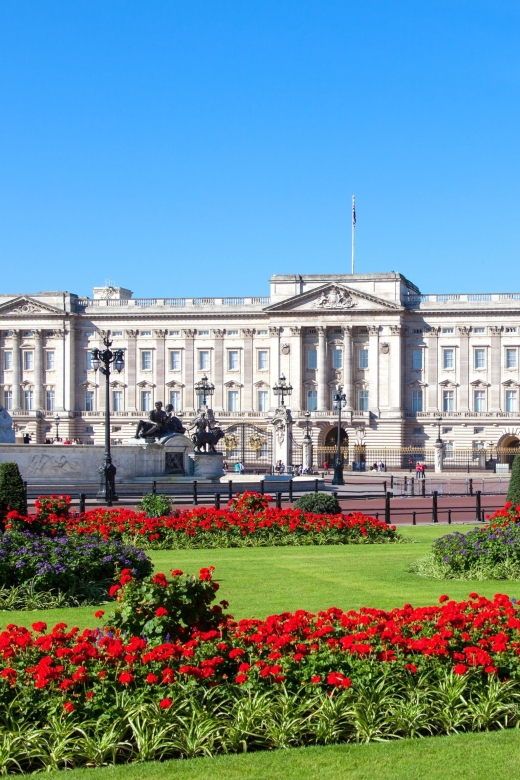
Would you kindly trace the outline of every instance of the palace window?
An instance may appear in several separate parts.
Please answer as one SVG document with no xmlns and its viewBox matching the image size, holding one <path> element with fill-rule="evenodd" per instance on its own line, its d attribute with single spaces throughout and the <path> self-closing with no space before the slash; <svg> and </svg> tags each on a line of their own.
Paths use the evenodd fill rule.
<svg viewBox="0 0 520 780">
<path fill-rule="evenodd" d="M 453 334 L 454 332 L 454 328 L 446 327 L 448 328 L 442 328 L 442 333 L 445 334 Z"/>
<path fill-rule="evenodd" d="M 414 335 L 419 335 L 423 333 L 423 329 L 421 328 L 416 328 L 412 331 Z"/>
<path fill-rule="evenodd" d="M 148 350 L 141 350 L 141 371 L 148 371 L 152 369 L 152 352 Z"/>
<path fill-rule="evenodd" d="M 198 335 L 201 336 L 209 336 L 209 330 L 200 330 L 199 332 L 198 330 Z"/>
<path fill-rule="evenodd" d="M 46 371 L 50 371 L 55 369 L 55 352 L 50 350 L 46 350 Z"/>
<path fill-rule="evenodd" d="M 452 460 L 454 456 L 454 447 L 453 442 L 445 442 L 444 445 L 444 459 L 447 460 Z"/>
<path fill-rule="evenodd" d="M 412 390 L 412 412 L 423 412 L 423 390 Z"/>
<path fill-rule="evenodd" d="M 475 427 L 474 430 L 474 434 L 483 434 L 484 432 L 484 428 L 482 427 Z"/>
<path fill-rule="evenodd" d="M 232 391 L 228 391 L 228 411 L 233 412 L 239 412 L 239 392 L 235 390 L 230 390 Z"/>
<path fill-rule="evenodd" d="M 92 367 L 92 355 L 90 351 L 85 352 L 86 358 L 86 370 L 89 371 L 93 370 Z"/>
<path fill-rule="evenodd" d="M 257 333 L 257 335 L 261 336 L 268 335 L 268 331 L 266 330 L 258 330 Z"/>
<path fill-rule="evenodd" d="M 474 350 L 474 365 L 475 369 L 485 369 L 485 349 L 478 348 Z"/>
<path fill-rule="evenodd" d="M 307 411 L 317 411 L 317 390 L 307 390 Z"/>
<path fill-rule="evenodd" d="M 506 390 L 506 412 L 515 413 L 517 412 L 517 390 Z"/>
<path fill-rule="evenodd" d="M 268 370 L 268 354 L 267 350 L 258 350 L 258 370 Z"/>
<path fill-rule="evenodd" d="M 34 352 L 26 350 L 23 354 L 23 358 L 24 370 L 34 370 Z"/>
<path fill-rule="evenodd" d="M 454 369 L 454 349 L 449 348 L 443 350 L 443 369 Z"/>
<path fill-rule="evenodd" d="M 412 349 L 412 370 L 422 370 L 423 366 L 423 351 L 420 349 Z"/>
<path fill-rule="evenodd" d="M 506 351 L 506 368 L 511 369 L 517 369 L 517 348 L 507 348 Z"/>
<path fill-rule="evenodd" d="M 423 428 L 419 427 L 413 429 L 413 434 L 416 435 L 421 435 L 424 433 Z"/>
<path fill-rule="evenodd" d="M 210 367 L 210 354 L 208 350 L 199 350 L 199 369 L 202 371 L 208 371 Z"/>
<path fill-rule="evenodd" d="M 238 350 L 228 350 L 228 370 L 233 371 L 239 370 L 239 354 Z"/>
<path fill-rule="evenodd" d="M 362 369 L 368 369 L 368 349 L 363 348 L 359 350 L 359 368 Z"/>
<path fill-rule="evenodd" d="M 474 412 L 485 412 L 485 390 L 474 390 Z"/>
<path fill-rule="evenodd" d="M 114 337 L 121 337 L 123 336 L 123 332 L 118 330 L 119 331 L 112 331 L 111 335 Z"/>
<path fill-rule="evenodd" d="M 13 403 L 12 390 L 4 390 L 4 408 L 8 411 L 12 411 L 13 407 Z"/>
<path fill-rule="evenodd" d="M 258 411 L 267 412 L 269 408 L 269 392 L 266 390 L 259 390 L 258 393 Z"/>
<path fill-rule="evenodd" d="M 369 399 L 369 390 L 359 390 L 358 395 L 358 411 L 368 411 Z"/>
<path fill-rule="evenodd" d="M 146 412 L 151 411 L 152 405 L 152 395 L 151 391 L 147 390 L 145 391 L 141 391 L 141 411 Z"/>
<path fill-rule="evenodd" d="M 55 411 L 55 391 L 52 389 L 48 389 L 46 392 L 46 411 L 51 412 Z"/>
<path fill-rule="evenodd" d="M 307 364 L 309 369 L 317 369 L 317 350 L 315 349 L 309 349 L 307 354 L 308 356 L 308 360 Z"/>
<path fill-rule="evenodd" d="M 94 405 L 94 391 L 88 390 L 90 391 L 86 391 L 85 398 L 85 409 L 87 412 L 91 412 L 95 411 Z"/>
<path fill-rule="evenodd" d="M 169 336 L 178 336 L 180 335 L 180 331 L 178 330 L 170 330 L 169 332 Z"/>
<path fill-rule="evenodd" d="M 514 334 L 517 332 L 517 328 L 515 327 L 506 327 L 505 329 L 505 333 Z"/>
<path fill-rule="evenodd" d="M 443 390 L 443 412 L 447 413 L 454 412 L 455 409 L 454 404 L 455 401 L 454 396 L 454 390 Z"/>
<path fill-rule="evenodd" d="M 170 390 L 170 403 L 172 406 L 174 412 L 181 412 L 181 392 L 178 390 Z"/>
<path fill-rule="evenodd" d="M 475 327 L 474 329 L 474 333 L 477 334 L 485 334 L 485 327 Z"/>
<path fill-rule="evenodd" d="M 140 335 L 143 337 L 151 337 L 152 333 L 151 330 L 142 330 L 141 332 L 140 330 Z"/>
<path fill-rule="evenodd" d="M 342 367 L 343 350 L 339 347 L 335 347 L 333 351 L 333 369 L 341 369 Z"/>
<path fill-rule="evenodd" d="M 123 412 L 123 391 L 119 390 L 115 390 L 117 391 L 113 391 L 113 412 Z"/>
<path fill-rule="evenodd" d="M 12 361 L 13 353 L 10 351 L 5 351 L 4 354 L 4 370 L 11 370 L 12 368 Z"/>
<path fill-rule="evenodd" d="M 178 350 L 170 352 L 170 369 L 173 371 L 181 371 L 181 352 Z"/>
<path fill-rule="evenodd" d="M 28 390 L 24 391 L 24 407 L 25 411 L 32 411 L 33 409 L 33 391 L 31 390 Z"/>
<path fill-rule="evenodd" d="M 230 336 L 237 336 L 239 335 L 239 331 L 237 330 L 227 330 L 227 335 Z"/>
</svg>

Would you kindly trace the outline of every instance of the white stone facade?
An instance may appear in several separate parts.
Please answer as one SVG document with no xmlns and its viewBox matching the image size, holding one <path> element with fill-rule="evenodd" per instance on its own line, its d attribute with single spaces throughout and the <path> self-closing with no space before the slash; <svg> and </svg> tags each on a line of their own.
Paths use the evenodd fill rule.
<svg viewBox="0 0 520 780">
<path fill-rule="evenodd" d="M 283 373 L 294 389 L 287 404 L 292 410 L 294 441 L 301 445 L 305 431 L 304 412 L 310 408 L 313 445 L 323 445 L 336 420 L 331 398 L 338 384 L 343 385 L 347 400 L 343 424 L 349 436 L 363 428 L 366 447 L 390 448 L 431 446 L 437 435 L 436 416 L 442 415 L 442 438 L 449 448 L 486 448 L 515 443 L 520 437 L 520 294 L 424 295 L 399 273 L 342 275 L 278 275 L 271 277 L 271 298 L 134 298 L 128 289 L 95 287 L 92 300 L 61 292 L 0 296 L 0 402 L 11 413 L 16 428 L 40 443 L 55 435 L 54 414 L 60 414 L 59 436 L 81 439 L 83 443 L 103 444 L 104 378 L 87 367 L 91 348 L 100 347 L 103 334 L 110 330 L 114 348 L 125 350 L 125 370 L 111 379 L 112 440 L 122 444 L 132 437 L 138 420 L 155 401 L 173 402 L 185 421 L 194 416 L 197 404 L 193 385 L 205 374 L 215 386 L 212 406 L 223 427 L 245 420 L 268 429 L 277 402 L 271 389 Z"/>
</svg>

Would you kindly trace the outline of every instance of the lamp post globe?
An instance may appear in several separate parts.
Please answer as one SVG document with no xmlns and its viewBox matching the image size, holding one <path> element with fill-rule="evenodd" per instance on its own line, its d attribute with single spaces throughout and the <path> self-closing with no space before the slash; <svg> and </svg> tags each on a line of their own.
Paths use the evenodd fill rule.
<svg viewBox="0 0 520 780">
<path fill-rule="evenodd" d="M 57 412 L 54 416 L 54 421 L 56 428 L 56 440 L 58 440 L 59 436 L 59 424 L 61 420 L 61 419 L 58 413 Z"/>
<path fill-rule="evenodd" d="M 199 412 L 202 407 L 207 407 L 208 403 L 208 399 L 214 394 L 215 386 L 208 381 L 208 377 L 204 374 L 199 382 L 195 383 L 194 388 L 199 401 Z"/>
<path fill-rule="evenodd" d="M 441 431 L 442 417 L 443 416 L 439 415 L 436 417 L 436 421 L 438 429 L 438 434 L 436 443 L 441 444 L 442 444 Z"/>
<path fill-rule="evenodd" d="M 110 434 L 110 383 L 111 367 L 119 374 L 124 370 L 124 350 L 111 350 L 112 343 L 109 330 L 103 340 L 104 349 L 93 348 L 91 352 L 91 365 L 94 371 L 100 370 L 105 376 L 105 449 L 103 462 L 99 469 L 100 479 L 100 486 L 97 497 L 106 501 L 107 505 L 111 506 L 113 501 L 118 501 L 115 484 L 116 468 L 112 462 Z"/>
<path fill-rule="evenodd" d="M 273 392 L 276 397 L 280 399 L 279 406 L 281 408 L 285 408 L 285 396 L 290 397 L 292 393 L 292 387 L 289 383 L 288 385 L 285 375 L 281 375 L 277 383 L 273 387 Z"/>
</svg>

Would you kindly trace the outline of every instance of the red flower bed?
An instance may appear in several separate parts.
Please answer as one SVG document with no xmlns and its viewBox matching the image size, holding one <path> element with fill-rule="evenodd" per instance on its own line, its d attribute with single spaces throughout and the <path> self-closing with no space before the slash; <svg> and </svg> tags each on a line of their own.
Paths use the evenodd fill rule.
<svg viewBox="0 0 520 780">
<path fill-rule="evenodd" d="M 376 543 L 403 541 L 396 532 L 396 528 L 362 513 L 327 515 L 314 514 L 298 509 L 277 509 L 268 505 L 270 497 L 248 493 L 229 502 L 228 507 L 218 510 L 211 507 L 201 507 L 174 510 L 170 516 L 147 517 L 145 513 L 122 508 L 98 508 L 82 513 L 46 513 L 44 517 L 36 516 L 50 532 L 64 530 L 69 534 L 99 534 L 106 538 L 119 534 L 129 542 L 151 548 L 178 548 L 326 544 Z"/>
</svg>

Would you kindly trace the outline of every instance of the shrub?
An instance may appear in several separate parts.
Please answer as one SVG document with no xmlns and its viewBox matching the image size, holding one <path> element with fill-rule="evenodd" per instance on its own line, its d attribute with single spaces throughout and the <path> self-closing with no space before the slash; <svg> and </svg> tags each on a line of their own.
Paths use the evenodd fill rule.
<svg viewBox="0 0 520 780">
<path fill-rule="evenodd" d="M 64 597 L 72 606 L 81 603 L 98 603 L 105 595 L 108 587 L 114 583 L 120 569 L 124 567 L 130 569 L 134 577 L 143 578 L 151 572 L 152 564 L 144 552 L 117 540 L 106 540 L 96 536 L 85 537 L 60 535 L 53 537 L 32 534 L 28 531 L 6 531 L 0 538 L 0 585 L 3 589 L 0 600 L 5 608 L 19 608 L 25 597 L 30 601 L 34 594 L 46 594 L 53 605 L 56 598 L 62 605 Z"/>
<path fill-rule="evenodd" d="M 515 508 L 520 505 L 520 455 L 516 454 L 514 458 L 512 467 L 507 499 L 509 503 L 510 501 Z"/>
<path fill-rule="evenodd" d="M 188 640 L 194 629 L 205 632 L 218 629 L 223 621 L 221 605 L 210 606 L 215 599 L 215 594 L 219 587 L 212 579 L 213 567 L 201 569 L 198 578 L 193 575 L 184 576 L 181 570 L 171 571 L 172 578 L 168 580 L 163 573 L 158 573 L 140 581 L 134 578 L 129 570 L 122 570 L 119 583 L 113 586 L 110 591 L 111 595 L 116 595 L 117 604 L 114 612 L 107 618 L 111 627 L 120 630 L 125 635 L 146 637 L 156 641 L 167 637 L 172 641 L 180 639 Z M 220 604 L 227 606 L 226 601 Z"/>
<path fill-rule="evenodd" d="M 335 515 L 340 513 L 341 509 L 336 496 L 330 493 L 319 492 L 317 493 L 309 493 L 302 496 L 295 501 L 294 506 L 305 511 L 320 514 L 324 514 Z"/>
<path fill-rule="evenodd" d="M 142 500 L 138 507 L 139 509 L 145 513 L 147 517 L 157 517 L 166 516 L 170 514 L 173 501 L 172 499 L 163 494 L 147 494 L 142 496 Z"/>
<path fill-rule="evenodd" d="M 16 462 L 5 462 L 0 464 L 0 520 L 4 520 L 7 514 L 11 510 L 15 510 L 23 515 L 27 515 L 27 503 L 24 485 Z"/>
</svg>

